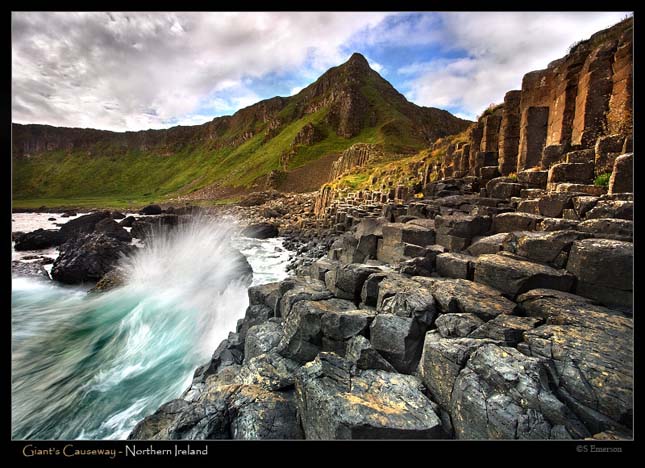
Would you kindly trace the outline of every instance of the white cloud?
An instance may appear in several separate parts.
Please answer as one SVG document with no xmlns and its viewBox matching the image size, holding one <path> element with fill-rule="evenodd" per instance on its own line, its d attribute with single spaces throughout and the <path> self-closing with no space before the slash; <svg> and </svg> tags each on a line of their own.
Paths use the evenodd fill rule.
<svg viewBox="0 0 645 468">
<path fill-rule="evenodd" d="M 539 12 L 487 13 L 442 13 L 431 36 L 425 38 L 428 42 L 453 51 L 465 51 L 466 55 L 451 59 L 436 60 L 429 63 L 413 63 L 399 70 L 400 74 L 412 77 L 406 83 L 408 97 L 417 104 L 445 108 L 460 109 L 461 115 L 473 117 L 483 111 L 489 104 L 502 102 L 504 94 L 511 89 L 520 89 L 522 76 L 529 71 L 545 68 L 552 61 L 565 55 L 572 43 L 587 38 L 597 31 L 612 25 L 625 17 L 625 13 L 615 12 L 591 12 L 555 13 Z"/>
<path fill-rule="evenodd" d="M 377 25 L 387 13 L 117 13 L 23 12 L 12 14 L 12 61 L 13 121 L 25 123 L 33 122 L 65 126 L 86 126 L 116 130 L 135 130 L 168 126 L 168 122 L 194 120 L 198 114 L 206 116 L 203 107 L 212 99 L 214 112 L 233 111 L 257 101 L 259 97 L 247 88 L 250 79 L 273 73 L 286 73 L 301 69 L 303 78 L 316 78 L 323 70 L 340 63 L 345 54 L 341 47 L 356 31 Z"/>
<path fill-rule="evenodd" d="M 305 86 L 296 86 L 298 87 L 293 87 L 290 91 L 290 96 L 296 95 L 297 94 L 304 89 Z"/>
</svg>

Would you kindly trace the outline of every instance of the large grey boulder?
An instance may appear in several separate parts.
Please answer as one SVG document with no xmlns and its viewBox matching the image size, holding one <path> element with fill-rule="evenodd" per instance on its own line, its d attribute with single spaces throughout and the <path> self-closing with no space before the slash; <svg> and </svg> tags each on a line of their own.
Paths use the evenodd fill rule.
<svg viewBox="0 0 645 468">
<path fill-rule="evenodd" d="M 450 338 L 465 337 L 485 323 L 482 320 L 474 314 L 466 313 L 449 313 L 447 314 L 442 314 L 436 319 L 435 324 L 440 335 L 445 338 Z"/>
<path fill-rule="evenodd" d="M 456 437 L 460 439 L 560 439 L 581 438 L 591 435 L 576 416 L 552 391 L 548 368 L 543 360 L 527 356 L 510 347 L 501 347 L 494 344 L 485 344 L 474 351 L 455 381 L 451 398 L 451 414 Z"/>
<path fill-rule="evenodd" d="M 587 239 L 574 242 L 569 255 L 567 266 L 567 270 L 578 278 L 576 285 L 576 294 L 596 299 L 608 305 L 615 305 L 631 307 L 632 303 L 634 252 L 633 243 L 606 239 Z"/>
<path fill-rule="evenodd" d="M 546 319 L 545 324 L 525 333 L 524 338 L 525 342 L 518 346 L 525 354 L 551 360 L 558 383 L 557 391 L 561 399 L 567 403 L 594 433 L 609 429 L 631 427 L 633 414 L 633 321 L 613 310 L 594 304 L 587 298 L 551 290 L 534 290 L 519 296 L 518 301 L 523 312 L 528 316 Z"/>
<path fill-rule="evenodd" d="M 433 409 L 433 404 L 422 392 L 421 382 L 416 377 L 376 370 L 355 371 L 351 363 L 331 353 L 321 353 L 316 359 L 302 367 L 296 376 L 296 389 L 298 412 L 306 438 L 322 440 L 350 439 L 433 439 L 445 437 L 440 418 Z"/>
<path fill-rule="evenodd" d="M 274 318 L 262 323 L 253 326 L 249 328 L 245 338 L 244 353 L 244 360 L 245 362 L 256 356 L 267 353 L 278 346 L 283 336 L 283 330 L 279 319 Z"/>
<path fill-rule="evenodd" d="M 440 310 L 443 314 L 458 313 L 464 313 L 473 314 L 481 319 L 485 321 L 489 320 L 501 314 L 513 314 L 516 304 L 502 296 L 500 291 L 486 285 L 462 279 L 447 280 L 437 281 L 432 286 L 432 293 L 437 303 Z"/>
<path fill-rule="evenodd" d="M 489 343 L 495 343 L 495 341 L 488 339 L 458 338 L 443 338 L 435 332 L 428 332 L 425 337 L 422 355 L 420 361 L 418 371 L 420 377 L 425 385 L 429 390 L 433 400 L 446 409 L 450 408 L 451 397 L 455 380 L 465 365 L 471 354 L 479 347 Z"/>
<path fill-rule="evenodd" d="M 378 314 L 370 326 L 370 341 L 373 347 L 382 355 L 401 373 L 412 373 L 418 364 L 423 344 L 423 336 L 426 328 L 413 318 L 401 317 L 390 314 Z"/>
<path fill-rule="evenodd" d="M 322 327 L 322 316 L 329 312 L 333 312 L 354 310 L 355 306 L 352 302 L 340 299 L 317 300 L 302 300 L 295 303 L 284 321 L 284 334 L 278 347 L 281 355 L 303 363 L 314 359 L 321 349 L 323 336 Z"/>
<path fill-rule="evenodd" d="M 515 258 L 502 255 L 480 255 L 475 266 L 474 281 L 488 285 L 512 297 L 532 289 L 541 288 L 555 289 L 565 291 L 570 291 L 574 284 L 575 277 L 563 270 L 557 270 L 551 267 L 527 261 L 522 261 L 521 257 Z"/>
</svg>

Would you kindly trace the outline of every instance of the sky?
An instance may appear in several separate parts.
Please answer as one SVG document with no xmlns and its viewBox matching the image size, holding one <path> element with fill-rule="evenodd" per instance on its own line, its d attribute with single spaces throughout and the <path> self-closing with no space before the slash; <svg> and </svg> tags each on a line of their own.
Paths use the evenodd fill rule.
<svg viewBox="0 0 645 468">
<path fill-rule="evenodd" d="M 415 104 L 445 109 L 462 118 L 475 119 L 489 104 L 502 102 L 506 91 L 520 88 L 523 75 L 565 55 L 572 44 L 627 17 L 628 12 L 261 12 L 227 13 L 165 12 L 13 12 L 12 17 L 12 118 L 14 122 L 123 131 L 201 124 L 270 97 L 294 95 L 331 67 L 345 62 L 353 52 L 362 52 L 372 67 Z"/>
</svg>

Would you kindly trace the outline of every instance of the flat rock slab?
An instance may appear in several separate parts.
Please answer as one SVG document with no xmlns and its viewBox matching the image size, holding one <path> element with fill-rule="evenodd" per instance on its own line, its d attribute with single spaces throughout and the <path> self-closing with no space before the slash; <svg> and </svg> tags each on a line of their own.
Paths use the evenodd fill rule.
<svg viewBox="0 0 645 468">
<path fill-rule="evenodd" d="M 633 321 L 617 312 L 591 303 L 589 299 L 552 290 L 534 290 L 519 297 L 520 308 L 528 315 L 547 319 L 545 324 L 525 333 L 525 344 L 521 349 L 526 354 L 552 360 L 559 382 L 558 391 L 593 433 L 613 428 L 631 427 L 633 412 Z"/>
<path fill-rule="evenodd" d="M 315 360 L 303 366 L 296 376 L 296 388 L 298 409 L 306 439 L 323 440 L 350 439 L 432 439 L 444 437 L 441 421 L 433 409 L 433 403 L 421 392 L 421 383 L 416 377 L 376 370 L 359 371 L 356 375 L 352 375 L 351 364 L 322 352 Z"/>
<path fill-rule="evenodd" d="M 523 261 L 502 255 L 480 255 L 475 266 L 474 281 L 488 285 L 512 297 L 530 290 L 538 288 L 545 288 L 570 291 L 574 284 L 575 277 L 563 270 L 557 270 L 548 266 L 527 261 Z"/>
<path fill-rule="evenodd" d="M 542 216 L 526 213 L 509 212 L 500 214 L 493 217 L 492 228 L 493 233 L 511 232 L 518 231 L 530 231 L 535 230 L 537 225 L 543 218 Z"/>
<path fill-rule="evenodd" d="M 433 282 L 432 289 L 432 293 L 442 313 L 466 313 L 473 314 L 481 319 L 485 321 L 489 320 L 501 314 L 512 314 L 515 308 L 516 304 L 502 296 L 500 291 L 486 285 L 462 279 L 453 279 L 451 280 L 441 280 Z"/>
</svg>

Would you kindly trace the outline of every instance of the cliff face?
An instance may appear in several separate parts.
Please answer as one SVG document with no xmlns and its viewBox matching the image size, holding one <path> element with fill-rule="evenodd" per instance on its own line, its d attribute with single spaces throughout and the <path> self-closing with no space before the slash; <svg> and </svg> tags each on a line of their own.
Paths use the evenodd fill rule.
<svg viewBox="0 0 645 468">
<path fill-rule="evenodd" d="M 571 162 L 575 157 L 569 155 L 577 151 L 592 150 L 593 154 L 590 159 L 598 169 L 611 171 L 611 163 L 620 152 L 630 149 L 633 117 L 632 100 L 633 78 L 632 53 L 633 19 L 628 19 L 610 28 L 599 32 L 572 48 L 568 55 L 551 63 L 546 69 L 530 72 L 524 76 L 521 90 L 508 91 L 503 104 L 478 120 L 471 130 L 468 144 L 447 153 L 437 168 L 441 178 L 469 175 L 482 176 L 481 169 L 486 166 L 484 177 L 495 172 L 491 168 L 495 165 L 500 176 L 530 170 L 549 170 L 554 164 Z"/>
</svg>

